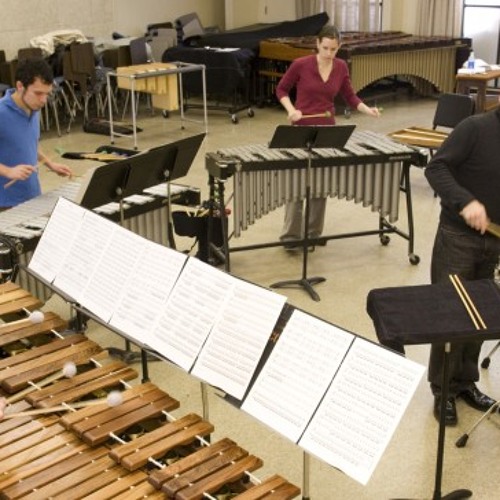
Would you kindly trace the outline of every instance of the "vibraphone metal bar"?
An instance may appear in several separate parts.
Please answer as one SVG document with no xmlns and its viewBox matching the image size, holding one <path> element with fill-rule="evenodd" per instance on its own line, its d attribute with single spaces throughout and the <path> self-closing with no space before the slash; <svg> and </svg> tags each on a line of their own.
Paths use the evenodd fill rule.
<svg viewBox="0 0 500 500">
<path fill-rule="evenodd" d="M 0 422 L 0 499 L 44 500 L 48 498 L 70 500 L 81 498 L 100 500 L 111 499 L 170 498 L 189 500 L 208 498 L 222 489 L 233 491 L 231 498 L 248 500 L 265 498 L 285 500 L 297 497 L 301 490 L 278 475 L 261 482 L 251 473 L 264 463 L 227 438 L 211 445 L 205 438 L 215 430 L 211 423 L 192 413 L 176 419 L 169 412 L 180 407 L 179 402 L 150 382 L 131 386 L 126 382 L 137 377 L 137 373 L 122 362 L 112 360 L 98 345 L 77 334 L 62 338 L 50 327 L 56 319 L 62 330 L 66 323 L 51 312 L 49 321 L 33 325 L 27 319 L 0 325 L 3 355 L 0 367 L 0 395 L 9 398 L 4 420 Z M 21 314 L 28 299 L 33 307 L 40 301 L 12 283 L 0 284 L 0 303 L 4 314 Z M 56 372 L 47 377 L 48 366 L 53 373 L 68 360 L 74 361 L 78 368 L 76 375 L 67 380 Z M 104 393 L 118 386 L 122 388 L 120 404 L 113 406 L 101 401 Z M 23 382 L 14 386 L 11 381 L 18 376 Z M 93 345 L 90 351 L 78 347 L 83 344 Z M 41 350 L 50 350 L 53 354 L 43 354 Z M 23 339 L 21 353 L 17 345 Z M 60 409 L 61 401 L 67 410 Z"/>
<path fill-rule="evenodd" d="M 411 164 L 422 166 L 426 164 L 426 156 L 410 147 L 377 133 L 355 131 L 343 150 L 317 148 L 313 152 L 311 197 L 337 197 L 341 199 L 352 200 L 379 213 L 379 228 L 375 230 L 321 237 L 322 240 L 377 234 L 384 245 L 388 243 L 387 233 L 395 233 L 409 241 L 408 253 L 410 261 L 415 265 L 420 259 L 413 253 L 414 243 L 413 218 L 409 177 L 409 169 Z M 233 177 L 233 235 L 236 239 L 241 233 L 263 216 L 290 201 L 300 200 L 305 198 L 307 152 L 299 149 L 278 150 L 268 148 L 264 145 L 250 145 L 234 148 L 227 148 L 206 155 L 206 165 L 209 175 L 211 206 L 215 208 L 216 201 L 215 192 L 218 191 L 220 213 L 225 214 L 224 192 L 226 178 Z M 229 252 L 279 246 L 283 242 L 275 242 L 229 248 L 229 236 L 226 223 L 221 225 L 225 230 L 222 257 L 226 262 L 226 269 L 229 270 Z M 408 220 L 408 234 L 404 233 L 392 224 L 398 219 L 400 190 L 404 192 L 406 197 Z"/>
<path fill-rule="evenodd" d="M 24 266 L 28 265 L 51 212 L 59 197 L 64 197 L 72 201 L 77 201 L 80 190 L 80 182 L 67 182 L 58 188 L 1 213 L 0 218 L 0 234 L 4 235 L 13 240 L 18 251 L 19 263 Z M 136 195 L 126 198 L 124 202 L 124 227 L 146 238 L 163 245 L 168 245 L 168 230 L 169 224 L 166 206 L 167 198 L 167 184 L 160 184 L 144 190 L 143 195 Z M 176 184 L 170 184 L 171 203 L 185 205 L 198 205 L 200 201 L 200 192 L 198 188 Z M 26 273 L 19 273 L 18 280 L 20 285 L 45 301 L 50 297 L 51 291 L 36 279 Z M 120 207 L 118 203 L 112 203 L 93 209 L 98 213 L 118 222 L 120 218 Z"/>
</svg>

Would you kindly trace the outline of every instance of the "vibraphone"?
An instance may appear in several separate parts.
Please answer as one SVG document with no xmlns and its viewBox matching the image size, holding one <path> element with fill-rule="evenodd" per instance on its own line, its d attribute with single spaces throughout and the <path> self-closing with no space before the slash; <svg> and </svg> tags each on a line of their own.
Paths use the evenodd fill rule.
<svg viewBox="0 0 500 500">
<path fill-rule="evenodd" d="M 17 251 L 20 265 L 28 265 L 35 248 L 52 211 L 59 197 L 64 197 L 77 203 L 81 195 L 81 186 L 79 182 L 72 181 L 64 184 L 58 188 L 10 209 L 0 214 L 0 234 L 7 237 L 13 241 Z M 169 224 L 166 206 L 168 189 L 166 184 L 160 184 L 145 190 L 143 194 L 130 196 L 124 199 L 124 227 L 148 239 L 164 245 L 168 244 L 168 230 Z M 173 204 L 194 206 L 200 204 L 200 192 L 198 188 L 170 183 L 170 199 Z M 19 284 L 41 298 L 47 298 L 51 291 L 38 281 L 25 273 L 19 273 Z M 115 202 L 93 209 L 97 212 L 115 221 L 120 222 L 120 205 Z M 4 279 L 13 271 L 4 265 Z"/>
<path fill-rule="evenodd" d="M 194 413 L 176 419 L 170 412 L 179 408 L 178 401 L 150 382 L 130 384 L 138 374 L 123 362 L 110 359 L 106 351 L 80 333 L 65 331 L 66 322 L 53 313 L 46 313 L 42 322 L 34 323 L 27 318 L 0 325 L 0 395 L 8 399 L 4 418 L 0 423 L 0 498 L 40 500 L 50 499 L 116 499 L 165 498 L 189 500 L 222 498 L 217 496 L 222 491 L 226 498 L 236 498 L 240 500 L 277 499 L 284 500 L 297 497 L 301 490 L 277 474 L 263 481 L 252 475 L 264 462 L 226 437 L 210 444 L 209 437 L 215 426 Z M 13 283 L 0 284 L 0 317 L 18 316 L 39 306 L 39 300 Z M 119 404 L 111 405 L 106 402 L 106 396 L 117 389 L 121 395 Z M 70 378 L 64 374 L 64 368 L 69 361 L 76 368 Z"/>
<path fill-rule="evenodd" d="M 413 253 L 413 220 L 409 174 L 410 165 L 425 166 L 426 156 L 414 149 L 380 134 L 368 131 L 360 132 L 355 131 L 343 149 L 318 148 L 313 150 L 311 197 L 336 197 L 360 203 L 380 215 L 379 230 L 341 236 L 324 237 L 328 239 L 371 234 L 378 234 L 385 245 L 388 241 L 385 232 L 394 232 L 409 240 L 409 257 L 411 262 L 416 264 L 420 260 Z M 220 213 L 224 213 L 224 184 L 227 178 L 233 177 L 233 235 L 236 239 L 245 230 L 263 216 L 290 201 L 305 199 L 308 152 L 300 149 L 271 149 L 262 144 L 222 149 L 206 155 L 206 167 L 209 174 L 211 205 L 215 206 L 217 190 L 220 206 Z M 409 234 L 404 234 L 390 223 L 398 220 L 400 189 L 406 194 Z M 229 248 L 229 236 L 226 231 L 224 244 L 226 263 L 230 251 L 235 251 L 276 246 L 281 243 L 273 243 Z"/>
<path fill-rule="evenodd" d="M 392 31 L 378 33 L 348 32 L 343 33 L 342 47 L 336 56 L 348 62 L 353 88 L 358 92 L 370 84 L 383 78 L 401 75 L 408 79 L 417 90 L 424 95 L 433 94 L 433 85 L 439 92 L 453 92 L 455 85 L 455 77 L 457 69 L 467 57 L 471 40 L 446 37 L 422 37 Z M 286 70 L 289 63 L 298 57 L 314 53 L 316 45 L 315 37 L 269 39 L 261 41 L 259 47 L 259 74 L 264 77 L 278 79 Z"/>
</svg>

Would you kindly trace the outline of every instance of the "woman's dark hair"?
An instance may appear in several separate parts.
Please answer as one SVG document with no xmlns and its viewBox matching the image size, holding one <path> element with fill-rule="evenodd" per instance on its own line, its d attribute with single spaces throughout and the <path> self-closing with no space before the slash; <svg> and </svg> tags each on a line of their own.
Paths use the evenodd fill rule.
<svg viewBox="0 0 500 500">
<path fill-rule="evenodd" d="M 336 27 L 332 25 L 325 25 L 316 36 L 317 39 L 321 41 L 324 38 L 334 39 L 338 41 L 340 45 L 341 39 L 341 34 L 340 30 Z"/>
<path fill-rule="evenodd" d="M 36 58 L 30 58 L 19 61 L 17 67 L 15 75 L 15 80 L 21 82 L 25 88 L 34 83 L 35 79 L 38 78 L 44 83 L 49 85 L 53 83 L 54 78 L 52 70 L 49 65 L 44 59 Z"/>
</svg>

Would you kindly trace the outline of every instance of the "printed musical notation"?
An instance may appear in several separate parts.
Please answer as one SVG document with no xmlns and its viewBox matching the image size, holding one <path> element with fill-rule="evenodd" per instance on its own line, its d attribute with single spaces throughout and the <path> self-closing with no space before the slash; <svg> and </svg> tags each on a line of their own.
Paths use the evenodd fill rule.
<svg viewBox="0 0 500 500">
<path fill-rule="evenodd" d="M 81 305 L 111 328 L 122 333 L 143 349 L 151 350 L 211 385 L 221 389 L 238 402 L 242 409 L 308 451 L 363 484 L 367 483 L 390 440 L 416 388 L 425 368 L 389 350 L 297 309 L 285 315 L 283 311 L 290 309 L 284 296 L 237 278 L 196 259 L 149 241 L 78 205 L 61 198 L 57 203 L 29 265 L 31 271 Z"/>
</svg>

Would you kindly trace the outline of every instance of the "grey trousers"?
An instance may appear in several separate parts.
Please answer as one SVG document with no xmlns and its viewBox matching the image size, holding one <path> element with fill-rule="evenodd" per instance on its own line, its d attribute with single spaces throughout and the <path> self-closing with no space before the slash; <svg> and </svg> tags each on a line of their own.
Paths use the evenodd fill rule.
<svg viewBox="0 0 500 500">
<path fill-rule="evenodd" d="M 304 237 L 304 201 L 288 202 L 285 208 L 285 215 L 283 227 L 280 239 L 284 241 L 289 240 L 298 240 Z M 309 217 L 308 236 L 313 238 L 321 236 L 323 230 L 326 210 L 326 198 L 312 198 L 310 201 L 310 210 Z"/>
</svg>

